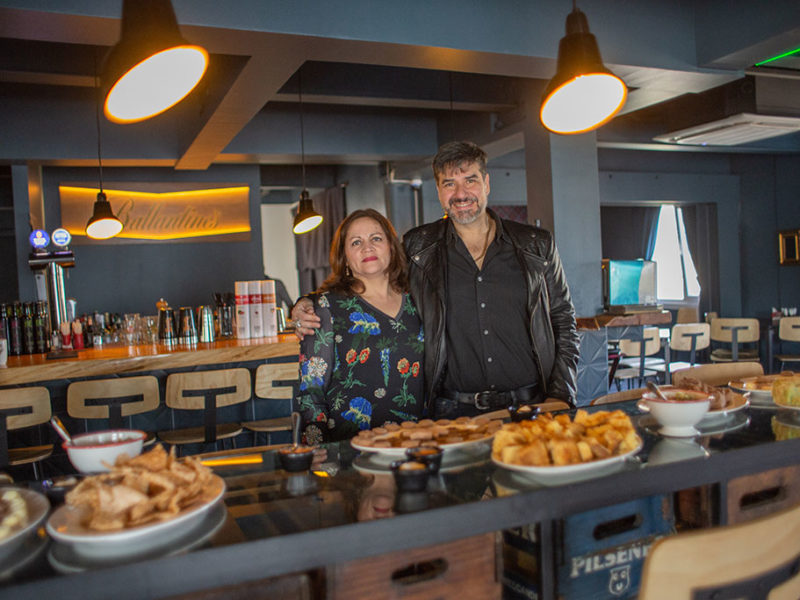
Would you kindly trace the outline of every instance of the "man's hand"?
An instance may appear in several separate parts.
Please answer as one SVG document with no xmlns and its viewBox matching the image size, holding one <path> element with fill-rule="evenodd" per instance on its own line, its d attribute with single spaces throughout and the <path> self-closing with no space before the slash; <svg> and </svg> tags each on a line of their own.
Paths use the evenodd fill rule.
<svg viewBox="0 0 800 600">
<path fill-rule="evenodd" d="M 321 327 L 321 321 L 314 311 L 313 302 L 307 298 L 300 298 L 291 311 L 291 317 L 294 323 L 296 336 L 301 342 L 305 335 L 313 334 L 315 329 Z"/>
</svg>

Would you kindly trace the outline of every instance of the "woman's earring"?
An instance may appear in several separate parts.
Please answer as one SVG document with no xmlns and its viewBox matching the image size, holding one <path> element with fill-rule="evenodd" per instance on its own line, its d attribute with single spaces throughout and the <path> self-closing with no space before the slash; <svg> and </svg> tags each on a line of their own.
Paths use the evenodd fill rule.
<svg viewBox="0 0 800 600">
<path fill-rule="evenodd" d="M 345 273 L 347 277 L 351 277 L 351 272 L 348 264 L 347 266 L 346 264 Z"/>
</svg>

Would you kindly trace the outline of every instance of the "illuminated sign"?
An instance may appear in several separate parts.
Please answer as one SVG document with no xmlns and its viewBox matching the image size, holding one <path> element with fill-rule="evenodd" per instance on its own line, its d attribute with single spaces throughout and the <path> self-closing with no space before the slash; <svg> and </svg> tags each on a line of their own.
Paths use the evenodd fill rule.
<svg viewBox="0 0 800 600">
<path fill-rule="evenodd" d="M 64 247 L 68 246 L 72 238 L 70 234 L 67 230 L 62 228 L 58 228 L 52 232 L 52 240 L 55 245 L 63 248 Z"/>
<path fill-rule="evenodd" d="M 123 230 L 117 237 L 101 241 L 105 244 L 189 241 L 249 241 L 250 233 L 249 197 L 251 189 L 247 186 L 236 186 L 161 192 L 104 189 L 113 211 L 123 224 Z M 61 205 L 62 226 L 72 235 L 75 244 L 99 242 L 87 238 L 85 232 L 86 223 L 90 217 L 98 189 L 94 188 L 60 185 L 59 190 Z"/>
<path fill-rule="evenodd" d="M 50 241 L 50 239 L 46 231 L 38 229 L 32 232 L 29 237 L 29 242 L 32 247 L 36 249 L 43 249 L 47 247 Z"/>
</svg>

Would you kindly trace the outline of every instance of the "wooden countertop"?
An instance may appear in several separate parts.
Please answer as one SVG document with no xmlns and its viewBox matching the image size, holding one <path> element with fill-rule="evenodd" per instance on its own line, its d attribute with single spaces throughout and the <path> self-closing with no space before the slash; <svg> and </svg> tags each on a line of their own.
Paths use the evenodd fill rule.
<svg viewBox="0 0 800 600">
<path fill-rule="evenodd" d="M 273 338 L 220 340 L 212 343 L 199 343 L 193 346 L 153 344 L 130 346 L 105 346 L 99 349 L 93 348 L 78 351 L 77 357 L 61 359 L 50 359 L 44 354 L 9 356 L 6 367 L 0 367 L 0 386 L 79 377 L 87 377 L 214 364 L 241 362 L 299 354 L 299 344 L 294 334 L 283 334 Z"/>
<path fill-rule="evenodd" d="M 601 327 L 620 327 L 642 325 L 669 325 L 672 321 L 671 313 L 665 310 L 663 311 L 653 311 L 621 315 L 605 313 L 599 314 L 594 317 L 584 318 L 577 318 L 577 324 L 579 329 L 597 329 Z"/>
</svg>

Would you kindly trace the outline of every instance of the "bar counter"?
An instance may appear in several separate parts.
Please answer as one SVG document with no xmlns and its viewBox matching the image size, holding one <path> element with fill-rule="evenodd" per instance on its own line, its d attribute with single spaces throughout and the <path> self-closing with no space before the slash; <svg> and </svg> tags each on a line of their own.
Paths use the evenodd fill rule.
<svg viewBox="0 0 800 600">
<path fill-rule="evenodd" d="M 359 509 L 363 491 L 381 478 L 393 482 L 389 469 L 358 453 L 346 442 L 328 446 L 328 459 L 312 473 L 290 474 L 279 469 L 274 450 L 258 448 L 262 463 L 214 468 L 226 483 L 224 523 L 202 546 L 174 556 L 157 557 L 65 575 L 57 573 L 44 548 L 38 566 L 26 575 L 0 585 L 1 598 L 120 598 L 194 597 L 193 592 L 228 586 L 237 586 L 271 577 L 345 564 L 355 560 L 460 540 L 539 522 L 540 573 L 537 597 L 551 600 L 559 595 L 553 523 L 572 514 L 707 484 L 717 490 L 717 521 L 724 524 L 729 521 L 728 482 L 733 479 L 800 464 L 800 439 L 788 439 L 800 433 L 800 422 L 794 414 L 767 408 L 750 408 L 736 413 L 731 420 L 701 429 L 701 436 L 676 443 L 658 434 L 649 416 L 639 413 L 635 401 L 615 404 L 631 415 L 644 443 L 638 455 L 615 471 L 568 483 L 544 484 L 517 475 L 491 462 L 488 448 L 446 466 L 436 478 L 431 477 L 427 491 L 410 498 L 397 493 L 390 518 L 367 520 Z M 453 593 L 462 596 L 465 589 L 454 586 Z"/>
<path fill-rule="evenodd" d="M 9 386 L 77 377 L 90 377 L 215 364 L 246 362 L 295 355 L 299 353 L 299 344 L 294 334 L 282 334 L 278 337 L 254 339 L 227 339 L 209 343 L 200 343 L 189 346 L 185 345 L 142 344 L 133 346 L 115 345 L 79 350 L 74 358 L 49 359 L 45 354 L 9 356 L 6 368 L 0 367 L 0 386 Z"/>
</svg>

